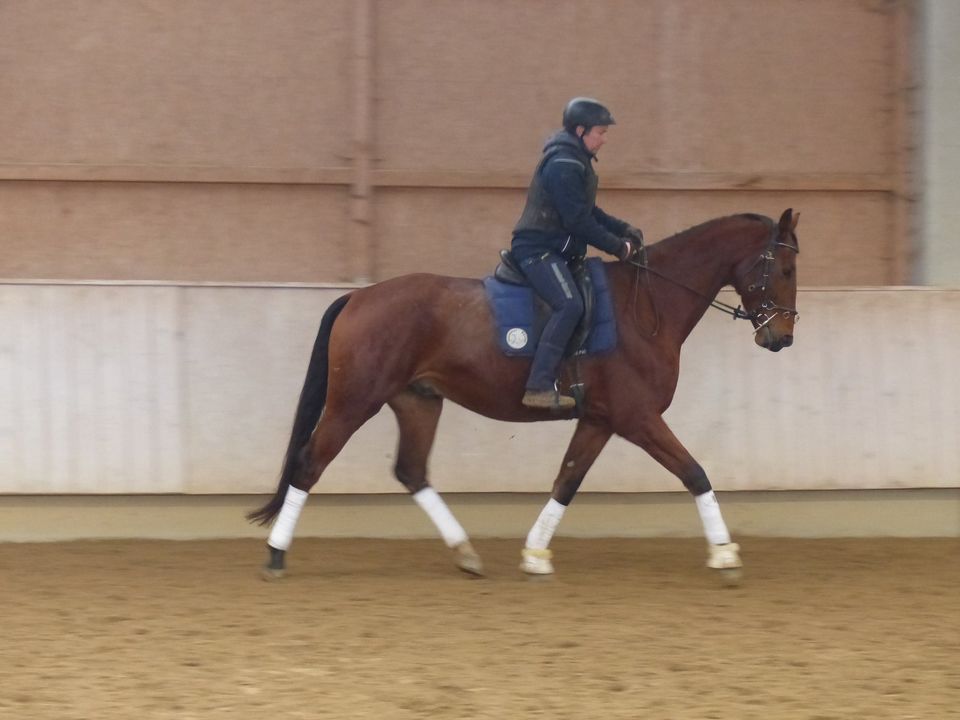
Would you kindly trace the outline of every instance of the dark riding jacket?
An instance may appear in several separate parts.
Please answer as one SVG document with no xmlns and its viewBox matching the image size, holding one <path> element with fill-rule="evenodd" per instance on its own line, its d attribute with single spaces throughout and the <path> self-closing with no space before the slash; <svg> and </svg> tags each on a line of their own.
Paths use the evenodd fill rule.
<svg viewBox="0 0 960 720">
<path fill-rule="evenodd" d="M 596 158 L 586 150 L 581 139 L 563 129 L 548 139 L 543 150 L 543 155 L 533 175 L 528 192 L 525 208 L 513 231 L 512 252 L 518 262 L 551 250 L 568 260 L 583 257 L 589 244 L 615 256 L 620 253 L 624 242 L 621 238 L 629 224 L 608 214 L 595 205 L 598 179 L 591 162 Z"/>
</svg>

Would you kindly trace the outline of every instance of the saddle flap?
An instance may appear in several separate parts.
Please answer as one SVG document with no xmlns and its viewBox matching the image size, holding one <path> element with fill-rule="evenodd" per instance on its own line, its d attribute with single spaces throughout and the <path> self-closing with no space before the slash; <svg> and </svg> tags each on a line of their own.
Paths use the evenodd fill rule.
<svg viewBox="0 0 960 720">
<path fill-rule="evenodd" d="M 531 287 L 502 282 L 493 276 L 489 276 L 482 281 L 492 310 L 498 345 L 507 356 L 532 356 L 536 346 L 536 338 L 538 334 L 535 330 L 534 294 Z"/>
<path fill-rule="evenodd" d="M 521 283 L 503 281 L 498 275 L 500 269 L 508 266 L 501 263 L 494 275 L 484 279 L 484 285 L 493 314 L 498 343 L 502 351 L 509 356 L 532 356 L 549 309 L 525 282 L 519 272 Z M 616 345 L 616 323 L 604 265 L 599 258 L 589 258 L 574 270 L 578 287 L 584 295 L 584 320 L 578 327 L 567 350 L 567 355 L 576 353 L 591 354 L 612 350 Z"/>
</svg>

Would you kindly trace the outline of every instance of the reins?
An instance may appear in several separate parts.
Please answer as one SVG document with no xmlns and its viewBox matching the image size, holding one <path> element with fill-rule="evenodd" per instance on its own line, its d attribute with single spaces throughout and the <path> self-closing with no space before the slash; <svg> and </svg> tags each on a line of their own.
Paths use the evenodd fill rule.
<svg viewBox="0 0 960 720">
<path fill-rule="evenodd" d="M 660 327 L 660 315 L 657 307 L 655 294 L 649 280 L 649 276 L 647 276 L 647 290 L 650 300 L 655 320 L 655 327 L 650 334 L 652 338 L 658 335 Z M 635 290 L 633 294 L 633 305 L 634 317 L 638 319 L 638 313 L 637 302 L 639 295 L 640 268 L 650 269 L 642 261 L 636 262 L 630 259 L 629 263 L 637 267 L 637 272 L 635 278 Z M 641 257 L 646 258 L 645 248 L 641 248 Z M 637 321 L 639 325 L 639 319 Z"/>
<path fill-rule="evenodd" d="M 639 277 L 642 270 L 684 289 L 708 302 L 709 306 L 731 316 L 734 320 L 743 319 L 752 321 L 755 325 L 755 333 L 769 323 L 779 314 L 791 316 L 797 321 L 799 314 L 796 309 L 782 307 L 765 298 L 759 304 L 756 310 L 748 312 L 739 305 L 733 306 L 708 296 L 678 280 L 653 269 L 645 262 L 646 253 L 644 248 L 640 258 L 626 261 L 637 269 L 634 299 L 634 307 L 636 315 L 636 302 L 639 295 Z M 789 248 L 799 255 L 799 247 L 777 240 L 778 228 L 774 227 L 767 249 L 759 256 L 750 271 L 763 261 L 763 268 L 759 290 L 765 292 L 769 278 L 771 265 L 774 261 L 774 250 L 777 246 Z M 648 278 L 647 288 L 656 320 L 656 326 L 651 335 L 656 337 L 660 326 L 660 317 L 656 307 L 655 294 Z M 748 289 L 752 291 L 758 286 L 752 283 Z"/>
<path fill-rule="evenodd" d="M 637 268 L 637 275 L 640 276 L 640 270 L 644 270 L 673 284 L 684 289 L 708 302 L 711 307 L 731 316 L 734 319 L 752 319 L 756 317 L 756 313 L 748 313 L 738 304 L 736 307 L 715 299 L 710 298 L 704 294 L 675 279 L 660 272 L 643 263 L 636 262 L 632 261 L 628 261 Z M 652 297 L 652 288 L 648 287 Z"/>
</svg>

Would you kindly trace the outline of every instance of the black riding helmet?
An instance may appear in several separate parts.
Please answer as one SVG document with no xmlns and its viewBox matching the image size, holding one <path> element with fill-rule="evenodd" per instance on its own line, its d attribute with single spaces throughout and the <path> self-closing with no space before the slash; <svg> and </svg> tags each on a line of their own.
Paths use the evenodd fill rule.
<svg viewBox="0 0 960 720">
<path fill-rule="evenodd" d="M 584 97 L 577 97 L 570 100 L 565 107 L 563 113 L 563 126 L 569 133 L 575 133 L 577 126 L 584 126 L 588 130 L 594 126 L 602 125 L 607 126 L 615 124 L 615 120 L 609 110 L 601 103 L 595 99 Z"/>
</svg>

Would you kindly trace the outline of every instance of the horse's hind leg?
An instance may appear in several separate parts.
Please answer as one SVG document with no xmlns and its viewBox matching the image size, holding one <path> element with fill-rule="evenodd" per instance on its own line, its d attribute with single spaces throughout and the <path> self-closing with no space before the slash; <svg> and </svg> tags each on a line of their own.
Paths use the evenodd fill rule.
<svg viewBox="0 0 960 720">
<path fill-rule="evenodd" d="M 483 576 L 483 570 L 481 560 L 470 543 L 466 532 L 453 515 L 439 494 L 431 487 L 427 478 L 427 461 L 435 436 L 442 408 L 442 398 L 427 392 L 421 392 L 410 389 L 398 394 L 388 403 L 396 416 L 399 428 L 399 438 L 395 474 L 397 478 L 411 494 L 416 503 L 425 511 L 440 533 L 445 543 L 453 550 L 457 566 L 463 571 L 476 576 Z"/>
<path fill-rule="evenodd" d="M 575 495 L 587 472 L 605 445 L 611 434 L 606 426 L 581 420 L 578 424 L 567 450 L 559 473 L 554 483 L 551 497 L 528 534 L 522 554 L 521 570 L 531 575 L 548 575 L 553 573 L 552 554 L 548 546 L 567 507 Z"/>
<path fill-rule="evenodd" d="M 302 469 L 288 487 L 282 507 L 268 537 L 269 560 L 262 573 L 264 578 L 270 580 L 282 577 L 285 569 L 285 555 L 292 541 L 294 530 L 309 493 L 327 467 L 339 453 L 352 435 L 382 407 L 372 403 L 364 408 L 358 408 L 356 404 L 342 406 L 328 405 L 313 432 L 308 443 L 301 452 L 299 461 Z"/>
</svg>

